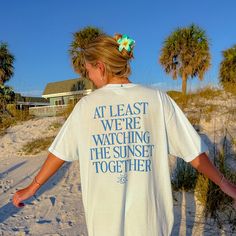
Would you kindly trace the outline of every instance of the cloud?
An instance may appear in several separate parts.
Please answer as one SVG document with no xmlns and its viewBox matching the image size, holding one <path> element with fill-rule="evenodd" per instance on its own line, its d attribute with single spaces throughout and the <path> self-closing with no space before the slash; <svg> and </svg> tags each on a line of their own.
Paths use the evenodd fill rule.
<svg viewBox="0 0 236 236">
<path fill-rule="evenodd" d="M 156 83 L 150 84 L 151 87 L 163 87 L 167 85 L 167 83 L 163 82 L 160 82 Z"/>
<path fill-rule="evenodd" d="M 181 89 L 179 85 L 173 83 L 163 82 L 156 82 L 158 83 L 154 83 L 147 86 L 158 88 L 164 91 L 173 90 L 179 90 Z"/>
</svg>

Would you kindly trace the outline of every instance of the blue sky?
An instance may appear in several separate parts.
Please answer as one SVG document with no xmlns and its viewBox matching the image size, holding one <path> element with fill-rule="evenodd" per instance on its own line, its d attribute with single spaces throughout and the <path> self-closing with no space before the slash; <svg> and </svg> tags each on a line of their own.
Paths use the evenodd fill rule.
<svg viewBox="0 0 236 236">
<path fill-rule="evenodd" d="M 41 96 L 46 84 L 50 82 L 65 80 L 79 77 L 73 70 L 68 52 L 69 46 L 73 38 L 71 34 L 87 26 L 94 26 L 100 28 L 112 36 L 115 32 L 127 34 L 137 42 L 134 51 L 135 59 L 131 62 L 132 70 L 131 80 L 135 83 L 154 84 L 164 90 L 181 89 L 181 79 L 173 81 L 171 77 L 165 74 L 162 68 L 157 62 L 164 39 L 174 30 L 178 27 L 187 26 L 193 22 L 205 30 L 210 40 L 210 49 L 212 57 L 211 68 L 205 76 L 202 83 L 196 78 L 188 80 L 188 90 L 211 85 L 217 86 L 219 65 L 222 58 L 221 51 L 226 49 L 236 44 L 236 30 L 235 23 L 236 1 L 232 0 L 205 0 L 153 1 L 149 0 L 141 1 L 123 1 L 101 0 L 97 1 L 55 0 L 13 0 L 9 1 L 0 0 L 1 13 L 0 18 L 0 41 L 8 43 L 10 51 L 15 55 L 15 75 L 8 84 L 13 87 L 15 91 L 20 92 L 25 95 Z"/>
</svg>

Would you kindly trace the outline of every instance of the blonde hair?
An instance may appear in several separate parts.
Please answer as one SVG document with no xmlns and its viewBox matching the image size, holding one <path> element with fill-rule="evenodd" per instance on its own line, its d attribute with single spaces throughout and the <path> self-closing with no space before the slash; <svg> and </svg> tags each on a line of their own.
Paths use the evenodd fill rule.
<svg viewBox="0 0 236 236">
<path fill-rule="evenodd" d="M 131 70 L 129 62 L 132 57 L 133 59 L 133 53 L 128 51 L 124 49 L 121 51 L 119 51 L 119 45 L 116 41 L 123 35 L 117 34 L 113 37 L 115 38 L 105 35 L 101 35 L 91 42 L 82 50 L 82 54 L 84 59 L 84 65 L 86 61 L 87 62 L 92 64 L 92 66 L 96 64 L 98 60 L 102 61 L 105 65 L 105 74 L 108 76 L 112 76 L 128 78 L 131 73 Z"/>
</svg>

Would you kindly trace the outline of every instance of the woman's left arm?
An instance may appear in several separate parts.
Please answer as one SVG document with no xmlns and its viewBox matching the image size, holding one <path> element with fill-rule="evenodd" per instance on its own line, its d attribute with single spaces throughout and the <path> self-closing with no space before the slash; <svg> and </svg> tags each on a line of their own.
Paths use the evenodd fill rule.
<svg viewBox="0 0 236 236">
<path fill-rule="evenodd" d="M 236 201 L 236 185 L 228 181 L 223 175 L 214 165 L 210 160 L 206 153 L 202 153 L 190 162 L 191 165 L 201 173 L 205 175 L 207 177 L 217 185 L 221 188 L 221 190 L 231 197 Z"/>
</svg>

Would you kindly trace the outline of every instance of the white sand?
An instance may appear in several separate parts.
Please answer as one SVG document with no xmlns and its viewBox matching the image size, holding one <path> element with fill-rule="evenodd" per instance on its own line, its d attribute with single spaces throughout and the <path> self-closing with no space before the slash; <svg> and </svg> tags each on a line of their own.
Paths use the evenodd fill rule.
<svg viewBox="0 0 236 236">
<path fill-rule="evenodd" d="M 51 123 L 57 122 L 63 122 L 62 118 L 40 118 L 42 119 L 31 120 L 10 128 L 5 136 L 1 137 L 0 152 L 0 158 L 1 162 L 0 167 L 0 235 L 86 235 L 86 226 L 84 218 L 84 212 L 81 200 L 81 194 L 79 174 L 79 163 L 66 163 L 38 192 L 35 198 L 28 200 L 24 208 L 20 209 L 15 208 L 11 203 L 11 199 L 16 190 L 27 186 L 39 170 L 47 155 L 46 150 L 39 155 L 27 156 L 18 154 L 24 144 L 35 139 L 55 135 L 59 130 L 49 129 Z"/>
<path fill-rule="evenodd" d="M 67 163 L 36 193 L 36 198 L 32 198 L 26 202 L 26 206 L 20 210 L 16 208 L 11 204 L 11 199 L 16 190 L 27 186 L 39 170 L 47 155 L 47 151 L 44 151 L 37 155 L 21 155 L 19 152 L 24 144 L 38 138 L 55 135 L 58 131 L 57 129 L 49 128 L 51 123 L 58 122 L 63 122 L 63 119 L 58 117 L 39 118 L 22 123 L 8 129 L 6 134 L 0 138 L 0 235 L 8 236 L 9 235 L 49 235 L 54 236 L 59 235 L 78 236 L 87 235 L 86 226 L 82 201 L 79 172 L 79 162 Z M 202 215 L 202 205 L 196 205 L 196 200 L 193 193 L 179 192 L 174 192 L 175 199 L 174 204 L 175 222 L 172 235 L 194 235 L 198 236 L 203 235 L 236 235 L 236 233 L 230 232 L 228 226 L 224 224 L 221 231 L 211 219 L 205 221 Z M 212 139 L 210 131 L 207 139 Z M 210 123 L 204 127 L 210 129 Z"/>
</svg>

